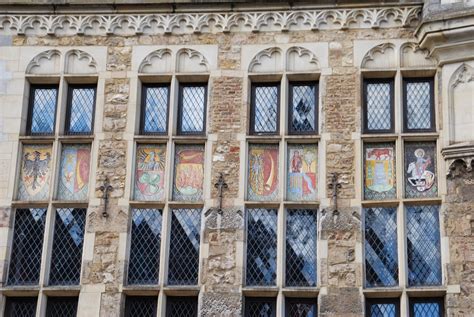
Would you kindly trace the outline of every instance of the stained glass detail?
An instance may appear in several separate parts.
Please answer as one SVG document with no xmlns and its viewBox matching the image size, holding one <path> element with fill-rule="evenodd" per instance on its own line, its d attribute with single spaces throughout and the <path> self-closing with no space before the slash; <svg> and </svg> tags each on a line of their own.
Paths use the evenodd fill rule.
<svg viewBox="0 0 474 317">
<path fill-rule="evenodd" d="M 411 312 L 411 316 L 416 317 L 443 317 L 442 299 L 411 299 L 410 302 L 411 307 L 410 308 Z"/>
<path fill-rule="evenodd" d="M 246 286 L 268 286 L 275 285 L 276 281 L 277 249 L 277 209 L 267 209 L 260 208 L 256 209 L 247 209 L 247 254 L 246 277 Z"/>
<path fill-rule="evenodd" d="M 170 243 L 169 257 L 168 280 L 168 285 L 196 285 L 198 281 L 199 265 L 200 236 L 201 218 L 201 209 L 173 209 L 172 213 Z"/>
<path fill-rule="evenodd" d="M 381 200 L 395 198 L 396 196 L 395 147 L 393 143 L 371 143 L 365 144 L 364 151 L 364 198 L 368 200 Z"/>
<path fill-rule="evenodd" d="M 405 197 L 410 198 L 432 197 L 436 197 L 438 189 L 437 182 L 436 157 L 436 142 L 405 142 Z"/>
<path fill-rule="evenodd" d="M 432 130 L 432 113 L 431 86 L 431 81 L 409 81 L 405 83 L 406 115 L 405 117 L 407 121 L 406 126 L 408 130 Z"/>
<path fill-rule="evenodd" d="M 5 314 L 6 317 L 35 317 L 36 315 L 37 297 L 6 297 L 6 301 Z"/>
<path fill-rule="evenodd" d="M 164 199 L 165 189 L 164 185 L 165 175 L 166 151 L 166 145 L 144 144 L 139 144 L 137 147 L 134 192 L 134 199 L 144 201 L 161 201 Z"/>
<path fill-rule="evenodd" d="M 71 96 L 68 112 L 69 118 L 68 125 L 66 128 L 66 134 L 72 135 L 91 134 L 92 132 L 94 112 L 95 98 L 95 88 L 91 87 L 75 87 L 70 89 Z"/>
<path fill-rule="evenodd" d="M 81 269 L 83 243 L 84 239 L 84 233 L 86 214 L 87 210 L 84 208 L 61 208 L 56 210 L 56 215 L 54 231 L 53 247 L 52 251 L 50 276 L 49 285 L 79 285 Z"/>
<path fill-rule="evenodd" d="M 316 121 L 317 102 L 316 91 L 316 84 L 314 83 L 310 85 L 299 85 L 295 84 L 291 86 L 291 97 L 292 97 L 290 109 L 291 115 L 290 131 L 293 133 L 303 133 L 314 132 L 317 130 Z"/>
<path fill-rule="evenodd" d="M 46 317 L 76 317 L 77 313 L 78 299 L 77 297 L 48 297 L 47 302 Z"/>
<path fill-rule="evenodd" d="M 440 244 L 439 207 L 436 205 L 428 205 L 424 206 L 412 206 L 406 207 L 407 215 L 407 243 L 408 265 L 408 280 L 410 286 L 424 286 L 441 285 L 441 267 Z"/>
<path fill-rule="evenodd" d="M 88 199 L 90 166 L 90 159 L 91 149 L 90 145 L 73 145 L 63 144 L 62 149 L 59 174 L 58 195 L 58 199 L 63 200 L 70 200 L 83 201 Z"/>
<path fill-rule="evenodd" d="M 366 280 L 366 287 L 386 287 L 398 285 L 398 263 L 397 240 L 397 215 L 396 208 L 365 208 L 365 258 Z"/>
<path fill-rule="evenodd" d="M 8 285 L 38 285 L 39 279 L 43 242 L 46 214 L 47 210 L 44 208 L 31 208 L 29 209 L 20 209 L 16 210 L 13 238 L 13 243 L 9 268 Z"/>
<path fill-rule="evenodd" d="M 278 145 L 272 144 L 253 144 L 249 146 L 248 181 L 248 200 L 255 201 L 273 201 L 277 199 L 279 192 L 278 188 L 279 182 L 279 150 Z"/>
<path fill-rule="evenodd" d="M 181 86 L 181 99 L 179 104 L 180 108 L 180 114 L 179 133 L 186 134 L 201 133 L 205 131 L 205 119 L 206 97 L 206 86 L 200 85 Z"/>
<path fill-rule="evenodd" d="M 316 299 L 298 299 L 288 298 L 286 301 L 286 305 L 287 317 L 317 317 L 317 306 Z"/>
<path fill-rule="evenodd" d="M 317 199 L 317 148 L 315 144 L 309 144 L 293 145 L 288 145 L 288 168 L 287 191 L 287 201 L 309 201 Z"/>
<path fill-rule="evenodd" d="M 130 251 L 130 255 L 128 275 L 128 284 L 158 284 L 158 279 L 161 241 L 162 215 L 162 210 L 156 209 L 132 209 L 132 216 L 131 242 Z"/>
<path fill-rule="evenodd" d="M 385 301 L 378 299 L 373 301 L 369 300 L 368 299 L 367 310 L 367 316 L 370 317 L 397 317 L 399 316 L 397 306 L 393 301 Z"/>
<path fill-rule="evenodd" d="M 167 297 L 167 302 L 166 317 L 198 317 L 197 309 L 198 311 L 198 303 L 196 297 Z"/>
<path fill-rule="evenodd" d="M 268 86 L 270 85 L 263 86 L 259 85 L 253 87 L 253 98 L 252 102 L 253 112 L 253 121 L 252 132 L 257 133 L 271 133 L 278 132 L 278 127 L 279 87 L 278 85 Z"/>
<path fill-rule="evenodd" d="M 385 132 L 392 129 L 392 102 L 391 98 L 392 92 L 392 85 L 388 82 L 374 82 L 372 83 L 366 83 L 366 129 L 371 132 Z"/>
<path fill-rule="evenodd" d="M 125 303 L 125 317 L 156 317 L 157 311 L 157 297 L 145 296 L 127 296 Z"/>
<path fill-rule="evenodd" d="M 144 113 L 143 114 L 142 130 L 143 134 L 166 133 L 167 129 L 168 108 L 169 92 L 169 86 L 158 86 L 154 87 L 145 87 L 144 92 L 145 96 L 143 108 Z"/>
<path fill-rule="evenodd" d="M 48 144 L 29 145 L 23 145 L 23 149 L 20 166 L 20 178 L 18 188 L 18 200 L 25 200 L 36 201 L 47 200 L 49 197 L 51 178 L 52 145 Z"/>
<path fill-rule="evenodd" d="M 245 300 L 245 317 L 276 317 L 276 302 L 274 298 L 258 298 L 247 297 Z"/>
<path fill-rule="evenodd" d="M 176 145 L 175 152 L 174 184 L 173 189 L 173 200 L 178 201 L 201 201 L 203 196 L 204 162 L 204 146 L 200 145 Z"/>
<path fill-rule="evenodd" d="M 29 121 L 30 122 L 29 131 L 32 135 L 46 135 L 53 134 L 54 130 L 56 109 L 57 105 L 57 87 L 46 88 L 32 87 L 31 93 L 32 95 L 31 99 L 32 105 L 30 105 L 30 112 L 31 110 Z"/>
<path fill-rule="evenodd" d="M 290 209 L 287 211 L 286 228 L 286 286 L 316 286 L 316 259 L 317 237 L 317 219 L 316 210 L 306 209 Z"/>
</svg>

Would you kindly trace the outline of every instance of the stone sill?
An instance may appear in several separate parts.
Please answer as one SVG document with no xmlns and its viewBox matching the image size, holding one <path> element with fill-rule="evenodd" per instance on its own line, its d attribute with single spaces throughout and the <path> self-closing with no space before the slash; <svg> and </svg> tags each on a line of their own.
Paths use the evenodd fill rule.
<svg viewBox="0 0 474 317">
<path fill-rule="evenodd" d="M 48 286 L 43 288 L 43 293 L 50 296 L 78 296 L 80 292 L 81 288 L 79 285 L 74 285 L 72 286 Z"/>
<path fill-rule="evenodd" d="M 40 286 L 5 286 L 7 287 L 0 288 L 0 293 L 7 296 L 38 296 L 40 290 Z"/>
<path fill-rule="evenodd" d="M 387 134 L 375 133 L 371 134 L 365 133 L 361 135 L 361 139 L 366 139 L 368 140 L 373 139 L 377 139 L 377 141 L 394 141 L 401 137 L 406 140 L 413 141 L 421 141 L 434 140 L 439 137 L 439 132 L 421 132 L 419 133 L 385 133 Z"/>
<path fill-rule="evenodd" d="M 311 287 L 286 287 L 282 289 L 282 293 L 287 297 L 310 298 L 317 298 L 319 293 L 319 288 Z"/>
<path fill-rule="evenodd" d="M 371 288 L 363 289 L 363 292 L 366 298 L 383 298 L 400 297 L 403 292 L 403 290 L 404 289 L 396 287 L 398 288 Z"/>
<path fill-rule="evenodd" d="M 122 291 L 127 295 L 142 296 L 155 296 L 159 294 L 160 288 L 158 285 L 128 285 L 122 287 Z"/>
<path fill-rule="evenodd" d="M 245 287 L 241 290 L 244 296 L 255 297 L 261 297 L 259 296 L 266 297 L 273 297 L 277 296 L 279 291 L 279 287 L 273 286 L 263 286 L 259 287 Z"/>
<path fill-rule="evenodd" d="M 200 290 L 200 286 L 165 286 L 164 288 L 163 286 L 163 291 L 166 295 L 175 296 L 196 296 L 199 294 Z"/>
<path fill-rule="evenodd" d="M 440 297 L 445 295 L 447 291 L 446 287 L 442 286 L 438 286 L 440 287 L 417 287 L 407 288 L 406 291 L 407 295 L 411 297 Z"/>
<path fill-rule="evenodd" d="M 368 206 L 375 206 L 373 205 L 381 206 L 379 205 L 388 206 L 396 206 L 400 204 L 402 202 L 405 204 L 415 205 L 432 204 L 439 204 L 442 202 L 442 198 L 438 197 L 429 197 L 427 198 L 403 198 L 399 199 L 381 200 L 362 200 L 361 204 L 363 207 Z"/>
</svg>

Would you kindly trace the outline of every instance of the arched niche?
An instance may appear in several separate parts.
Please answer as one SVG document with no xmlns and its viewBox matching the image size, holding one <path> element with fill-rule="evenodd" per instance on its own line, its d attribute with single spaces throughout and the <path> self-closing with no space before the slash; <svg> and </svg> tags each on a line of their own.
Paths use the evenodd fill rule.
<svg viewBox="0 0 474 317">
<path fill-rule="evenodd" d="M 209 62 L 203 54 L 196 50 L 188 48 L 178 50 L 177 57 L 177 66 L 176 68 L 177 72 L 188 73 L 196 73 L 209 72 Z"/>
<path fill-rule="evenodd" d="M 29 63 L 26 69 L 26 74 L 59 74 L 61 71 L 61 52 L 57 50 L 49 50 L 42 52 L 35 56 Z"/>
<path fill-rule="evenodd" d="M 395 45 L 391 43 L 384 43 L 374 47 L 367 52 L 364 57 L 362 61 L 361 67 L 367 69 L 384 69 L 395 68 L 398 66 L 397 63 Z"/>
<path fill-rule="evenodd" d="M 251 61 L 249 65 L 248 71 L 252 73 L 260 72 L 264 73 L 271 72 L 283 71 L 283 56 L 281 49 L 277 47 L 272 47 L 263 50 L 256 54 L 254 58 Z"/>
<path fill-rule="evenodd" d="M 474 68 L 467 64 L 463 64 L 452 74 L 449 84 L 449 115 L 450 137 L 451 143 L 460 143 L 474 141 Z"/>
<path fill-rule="evenodd" d="M 286 66 L 287 71 L 295 72 L 299 72 L 315 71 L 319 69 L 319 62 L 316 56 L 313 52 L 306 48 L 302 47 L 295 47 L 297 46 L 289 48 L 287 51 Z"/>
<path fill-rule="evenodd" d="M 145 57 L 141 63 L 138 69 L 139 73 L 169 73 L 173 72 L 172 53 L 171 49 L 160 49 L 152 52 Z"/>
<path fill-rule="evenodd" d="M 90 74 L 97 73 L 97 64 L 94 58 L 88 53 L 81 50 L 75 49 L 67 52 L 65 56 L 65 73 L 70 74 Z"/>
<path fill-rule="evenodd" d="M 435 67 L 436 65 L 435 61 L 429 56 L 429 52 L 420 48 L 417 44 L 412 42 L 408 42 L 403 44 L 400 49 L 400 59 L 401 67 Z"/>
</svg>

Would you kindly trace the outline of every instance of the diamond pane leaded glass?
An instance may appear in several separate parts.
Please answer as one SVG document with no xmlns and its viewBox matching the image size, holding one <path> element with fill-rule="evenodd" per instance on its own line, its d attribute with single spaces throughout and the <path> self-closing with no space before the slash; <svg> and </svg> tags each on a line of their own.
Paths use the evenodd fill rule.
<svg viewBox="0 0 474 317">
<path fill-rule="evenodd" d="M 432 116 L 434 115 L 432 112 L 432 94 L 431 90 L 432 84 L 431 80 L 419 81 L 421 80 L 405 81 L 405 118 L 406 122 L 405 125 L 408 130 L 432 130 Z"/>
<path fill-rule="evenodd" d="M 148 144 L 140 144 L 137 146 L 135 175 L 134 188 L 134 199 L 144 201 L 160 201 L 164 199 L 165 190 L 164 186 L 165 174 L 166 152 L 166 145 Z"/>
<path fill-rule="evenodd" d="M 260 208 L 256 209 L 247 209 L 247 254 L 246 277 L 246 286 L 264 286 L 275 285 L 276 281 L 277 247 L 277 209 L 267 209 Z"/>
<path fill-rule="evenodd" d="M 442 299 L 435 298 L 429 299 L 419 298 L 421 299 L 410 299 L 410 316 L 415 317 L 440 317 L 444 316 L 443 311 Z"/>
<path fill-rule="evenodd" d="M 9 268 L 8 285 L 38 285 L 39 279 L 43 242 L 46 214 L 47 210 L 44 208 L 31 208 L 29 209 L 20 209 L 16 210 L 13 238 L 13 243 Z"/>
<path fill-rule="evenodd" d="M 286 301 L 286 310 L 287 312 L 286 317 L 317 317 L 317 306 L 316 299 L 298 299 L 288 298 Z"/>
<path fill-rule="evenodd" d="M 168 285 L 196 285 L 198 281 L 199 265 L 200 236 L 201 218 L 201 209 L 172 209 L 171 231 L 169 257 L 168 280 Z"/>
<path fill-rule="evenodd" d="M 181 93 L 179 105 L 179 112 L 180 114 L 178 128 L 179 126 L 179 133 L 188 134 L 203 133 L 205 129 L 206 90 L 206 86 L 202 85 L 187 85 L 181 87 Z"/>
<path fill-rule="evenodd" d="M 316 120 L 317 116 L 317 107 L 316 84 L 312 83 L 313 84 L 301 85 L 295 84 L 291 85 L 291 101 L 290 109 L 291 113 L 290 132 L 295 133 L 308 133 L 317 131 L 317 124 Z"/>
<path fill-rule="evenodd" d="M 30 134 L 35 135 L 46 135 L 54 133 L 55 118 L 57 102 L 57 87 L 44 88 L 36 87 L 32 87 L 31 93 L 32 95 L 30 100 L 29 129 Z"/>
<path fill-rule="evenodd" d="M 410 198 L 432 197 L 436 197 L 438 189 L 437 183 L 436 156 L 436 142 L 405 142 L 405 197 Z"/>
<path fill-rule="evenodd" d="M 252 107 L 253 107 L 251 132 L 258 133 L 273 133 L 278 132 L 279 94 L 279 85 L 255 85 L 253 89 Z"/>
<path fill-rule="evenodd" d="M 156 317 L 157 309 L 157 297 L 153 296 L 127 296 L 125 303 L 125 317 Z"/>
<path fill-rule="evenodd" d="M 82 201 L 87 200 L 88 196 L 89 186 L 90 160 L 91 146 L 87 144 L 75 145 L 63 144 L 62 148 L 59 174 L 58 191 L 58 199 L 63 200 L 71 200 Z"/>
<path fill-rule="evenodd" d="M 384 299 L 367 299 L 367 304 L 366 315 L 369 317 L 399 317 L 398 306 L 396 302 L 398 300 Z"/>
<path fill-rule="evenodd" d="M 35 317 L 36 315 L 37 297 L 7 297 L 6 300 L 5 313 L 5 317 Z"/>
<path fill-rule="evenodd" d="M 378 200 L 391 199 L 396 197 L 395 149 L 395 145 L 392 143 L 370 143 L 364 145 L 364 198 L 367 200 Z"/>
<path fill-rule="evenodd" d="M 386 287 L 398 285 L 398 263 L 397 240 L 397 215 L 396 208 L 365 208 L 365 255 L 366 287 Z"/>
<path fill-rule="evenodd" d="M 168 115 L 169 86 L 145 86 L 143 91 L 144 95 L 144 101 L 142 119 L 142 133 L 147 134 L 157 134 L 166 133 L 167 129 Z"/>
<path fill-rule="evenodd" d="M 248 183 L 247 187 L 248 193 L 248 200 L 255 201 L 273 201 L 278 199 L 279 189 L 279 148 L 277 144 L 253 144 L 249 146 L 248 163 Z"/>
<path fill-rule="evenodd" d="M 365 117 L 366 122 L 365 123 L 367 132 L 388 132 L 393 129 L 392 106 L 392 81 L 388 82 L 366 82 L 365 87 L 365 107 L 366 112 Z"/>
<path fill-rule="evenodd" d="M 245 297 L 245 317 L 276 317 L 276 302 L 274 298 L 259 298 Z"/>
<path fill-rule="evenodd" d="M 52 144 L 27 144 L 23 145 L 20 169 L 20 177 L 17 196 L 18 200 L 42 201 L 49 199 L 49 194 L 51 179 L 52 167 L 51 169 L 52 153 Z"/>
<path fill-rule="evenodd" d="M 78 299 L 77 297 L 48 297 L 47 302 L 46 317 L 76 317 L 77 313 Z"/>
<path fill-rule="evenodd" d="M 83 208 L 61 208 L 56 210 L 56 217 L 55 221 L 53 245 L 51 260 L 50 278 L 49 285 L 79 285 L 81 269 L 85 222 L 87 209 Z"/>
<path fill-rule="evenodd" d="M 204 169 L 204 145 L 176 145 L 175 150 L 173 196 L 173 200 L 178 201 L 198 201 L 202 200 L 203 191 Z"/>
<path fill-rule="evenodd" d="M 287 211 L 286 226 L 286 286 L 316 286 L 316 258 L 317 236 L 317 217 L 316 210 L 306 209 L 290 209 Z"/>
<path fill-rule="evenodd" d="M 130 255 L 128 275 L 128 284 L 158 284 L 158 279 L 161 239 L 162 217 L 162 210 L 156 209 L 132 209 L 132 225 L 131 236 Z"/>
<path fill-rule="evenodd" d="M 167 301 L 166 316 L 169 317 L 196 317 L 198 316 L 197 312 L 198 308 L 198 302 L 196 297 L 175 297 L 169 296 L 171 297 L 167 297 Z"/>
<path fill-rule="evenodd" d="M 68 112 L 68 120 L 66 128 L 66 133 L 72 135 L 77 135 L 90 134 L 92 133 L 94 113 L 95 97 L 95 87 L 71 87 L 69 92 L 70 94 L 70 101 Z"/>
<path fill-rule="evenodd" d="M 408 266 L 408 280 L 410 286 L 420 286 L 441 285 L 441 267 L 440 244 L 439 209 L 438 205 L 427 205 L 425 206 L 410 206 L 406 208 L 407 214 L 407 244 Z"/>
<path fill-rule="evenodd" d="M 287 166 L 288 170 L 287 187 L 287 201 L 309 201 L 317 199 L 317 149 L 316 144 L 288 144 L 288 159 Z"/>
</svg>

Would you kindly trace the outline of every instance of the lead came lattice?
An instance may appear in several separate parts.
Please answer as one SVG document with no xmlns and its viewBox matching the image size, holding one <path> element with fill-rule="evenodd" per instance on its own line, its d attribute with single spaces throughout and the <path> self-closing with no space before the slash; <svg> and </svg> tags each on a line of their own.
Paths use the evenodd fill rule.
<svg viewBox="0 0 474 317">
<path fill-rule="evenodd" d="M 406 126 L 408 130 L 432 130 L 432 116 L 431 83 L 430 81 L 419 81 L 406 82 L 405 96 L 406 100 Z"/>
<path fill-rule="evenodd" d="M 154 297 L 148 296 L 127 296 L 125 303 L 125 317 L 156 317 L 157 309 L 157 297 L 153 296 Z"/>
<path fill-rule="evenodd" d="M 190 134 L 203 133 L 205 130 L 204 123 L 205 125 L 206 87 L 202 85 L 188 85 L 181 87 L 180 115 L 179 132 L 183 134 Z"/>
<path fill-rule="evenodd" d="M 391 101 L 392 87 L 391 83 L 385 82 L 379 82 L 375 83 L 366 83 L 366 129 L 371 132 L 385 132 L 392 129 L 392 106 Z"/>
<path fill-rule="evenodd" d="M 142 127 L 142 134 L 159 134 L 166 133 L 167 130 L 168 106 L 169 86 L 159 86 L 153 87 L 145 86 L 144 91 L 145 97 L 143 109 L 144 112 L 142 116 L 143 118 Z"/>
<path fill-rule="evenodd" d="M 275 85 L 271 86 L 267 85 L 265 86 L 254 86 L 254 94 L 252 102 L 253 104 L 253 123 L 252 132 L 257 133 L 273 133 L 278 131 L 278 118 L 279 86 Z"/>
<path fill-rule="evenodd" d="M 86 135 L 92 133 L 93 123 L 94 110 L 95 98 L 95 88 L 89 87 L 75 87 L 70 90 L 71 95 L 70 97 L 71 99 L 68 111 L 69 111 L 69 118 L 68 125 L 66 130 L 67 134 L 72 135 Z"/>
<path fill-rule="evenodd" d="M 286 302 L 287 308 L 286 307 L 287 313 L 287 317 L 317 317 L 317 308 L 316 299 L 300 299 L 288 298 Z"/>
<path fill-rule="evenodd" d="M 167 298 L 167 302 L 166 317 L 197 317 L 197 307 L 198 305 L 196 297 L 175 297 L 171 296 Z"/>
<path fill-rule="evenodd" d="M 57 88 L 48 88 L 32 87 L 31 93 L 33 94 L 32 99 L 32 104 L 30 110 L 31 111 L 30 118 L 30 125 L 29 130 L 32 135 L 48 135 L 53 134 L 54 130 L 56 109 L 57 99 Z"/>
<path fill-rule="evenodd" d="M 314 132 L 317 130 L 316 121 L 316 86 L 314 83 L 311 85 L 294 84 L 291 86 L 292 92 L 292 98 L 290 111 L 292 111 L 291 116 L 290 131 L 294 133 L 303 133 Z"/>
<path fill-rule="evenodd" d="M 35 317 L 36 315 L 37 297 L 6 297 L 5 316 L 12 317 Z"/>
<path fill-rule="evenodd" d="M 76 317 L 77 313 L 78 297 L 48 297 L 47 302 L 46 317 Z"/>
<path fill-rule="evenodd" d="M 397 305 L 394 303 L 389 301 L 385 302 L 381 300 L 377 299 L 378 300 L 373 301 L 366 299 L 368 301 L 367 306 L 367 316 L 370 317 L 398 317 L 397 309 Z"/>
<path fill-rule="evenodd" d="M 258 298 L 247 297 L 245 300 L 245 317 L 276 317 L 276 304 L 275 299 L 271 298 Z"/>
</svg>

